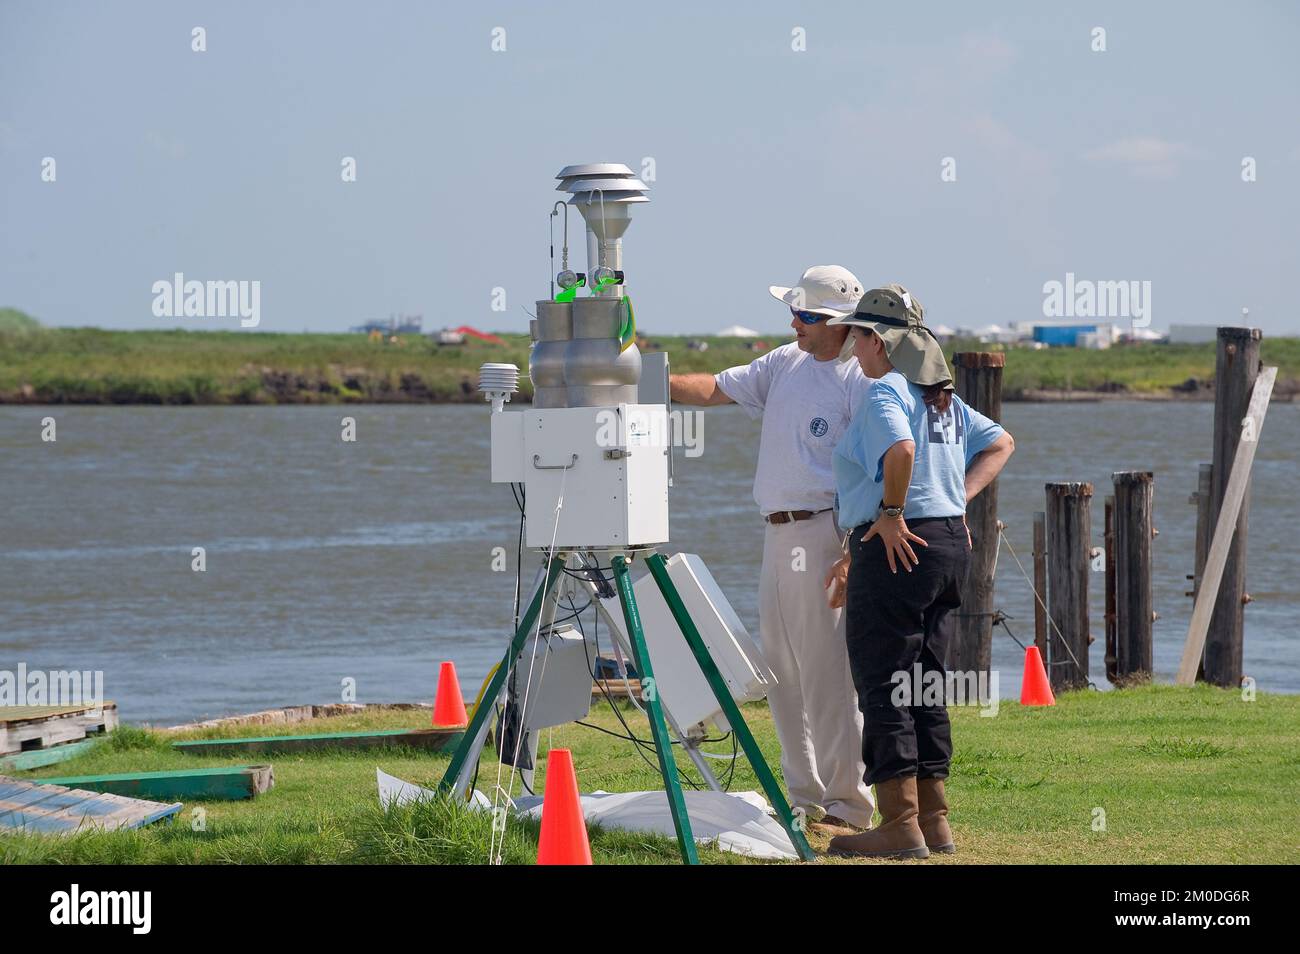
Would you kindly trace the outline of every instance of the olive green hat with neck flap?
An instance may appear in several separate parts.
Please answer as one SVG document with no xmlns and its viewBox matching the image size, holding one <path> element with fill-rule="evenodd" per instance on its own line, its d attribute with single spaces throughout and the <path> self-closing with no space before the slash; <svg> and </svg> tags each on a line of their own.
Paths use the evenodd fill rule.
<svg viewBox="0 0 1300 954">
<path fill-rule="evenodd" d="M 853 314 L 829 319 L 828 324 L 857 325 L 868 328 L 882 338 L 889 361 L 907 380 L 921 387 L 944 385 L 949 389 L 953 388 L 953 376 L 948 366 L 940 343 L 923 321 L 923 306 L 902 286 L 895 283 L 866 291 Z"/>
</svg>

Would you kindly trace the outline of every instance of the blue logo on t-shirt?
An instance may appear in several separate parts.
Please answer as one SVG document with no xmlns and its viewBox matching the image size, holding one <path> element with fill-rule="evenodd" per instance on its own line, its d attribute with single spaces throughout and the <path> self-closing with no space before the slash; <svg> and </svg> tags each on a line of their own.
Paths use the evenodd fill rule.
<svg viewBox="0 0 1300 954">
<path fill-rule="evenodd" d="M 950 406 L 946 411 L 940 412 L 932 405 L 927 405 L 927 417 L 930 442 L 941 444 L 961 444 L 964 435 L 961 417 L 954 412 L 954 408 Z"/>
<path fill-rule="evenodd" d="M 828 422 L 823 417 L 816 417 L 809 424 L 810 431 L 814 436 L 819 437 L 823 436 L 828 432 L 829 428 Z"/>
</svg>

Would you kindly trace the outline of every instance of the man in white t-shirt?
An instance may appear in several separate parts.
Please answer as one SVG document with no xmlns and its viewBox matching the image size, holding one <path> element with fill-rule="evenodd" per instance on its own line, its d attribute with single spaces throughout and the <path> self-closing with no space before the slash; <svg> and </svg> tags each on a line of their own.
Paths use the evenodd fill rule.
<svg viewBox="0 0 1300 954">
<path fill-rule="evenodd" d="M 864 290 L 854 274 L 839 266 L 813 266 L 794 288 L 771 286 L 771 294 L 789 306 L 796 339 L 748 363 L 719 373 L 671 375 L 671 399 L 690 405 L 740 404 L 751 416 L 763 418 L 754 492 L 766 524 L 760 591 L 760 641 L 764 657 L 778 679 L 767 695 L 782 751 L 781 765 L 793 806 L 804 811 L 810 823 L 870 828 L 874 808 L 862 758 L 862 721 L 849 668 L 842 610 L 830 608 L 824 584 L 829 568 L 842 555 L 842 538 L 834 518 L 835 490 L 831 457 L 869 383 L 846 347 L 845 327 L 828 325 L 826 319 L 852 314 Z"/>
</svg>

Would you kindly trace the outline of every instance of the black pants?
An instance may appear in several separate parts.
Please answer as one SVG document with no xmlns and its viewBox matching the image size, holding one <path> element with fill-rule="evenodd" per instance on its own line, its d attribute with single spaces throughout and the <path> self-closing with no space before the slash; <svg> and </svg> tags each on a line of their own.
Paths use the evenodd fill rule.
<svg viewBox="0 0 1300 954">
<path fill-rule="evenodd" d="M 917 519 L 908 522 L 909 529 L 927 541 L 928 547 L 913 543 L 919 562 L 909 573 L 897 562 L 899 572 L 891 574 L 882 540 L 878 535 L 865 544 L 860 541 L 870 525 L 859 526 L 852 531 L 851 565 L 847 584 L 846 623 L 848 653 L 859 705 L 864 717 L 863 750 L 868 785 L 904 776 L 947 778 L 952 751 L 951 730 L 946 707 L 913 692 L 908 705 L 895 706 L 896 673 L 905 673 L 909 686 L 914 686 L 917 663 L 923 680 L 928 683 L 937 678 L 946 687 L 945 657 L 953 623 L 950 612 L 961 604 L 959 590 L 970 565 L 970 548 L 962 517 Z"/>
</svg>

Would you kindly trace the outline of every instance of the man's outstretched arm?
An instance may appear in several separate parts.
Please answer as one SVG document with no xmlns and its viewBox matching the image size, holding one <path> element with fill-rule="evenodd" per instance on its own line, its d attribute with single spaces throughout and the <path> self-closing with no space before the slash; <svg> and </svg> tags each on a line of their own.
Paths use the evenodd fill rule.
<svg viewBox="0 0 1300 954">
<path fill-rule="evenodd" d="M 684 404 L 698 406 L 712 406 L 735 402 L 718 387 L 714 376 L 706 373 L 670 374 L 670 394 L 673 401 Z"/>
</svg>

